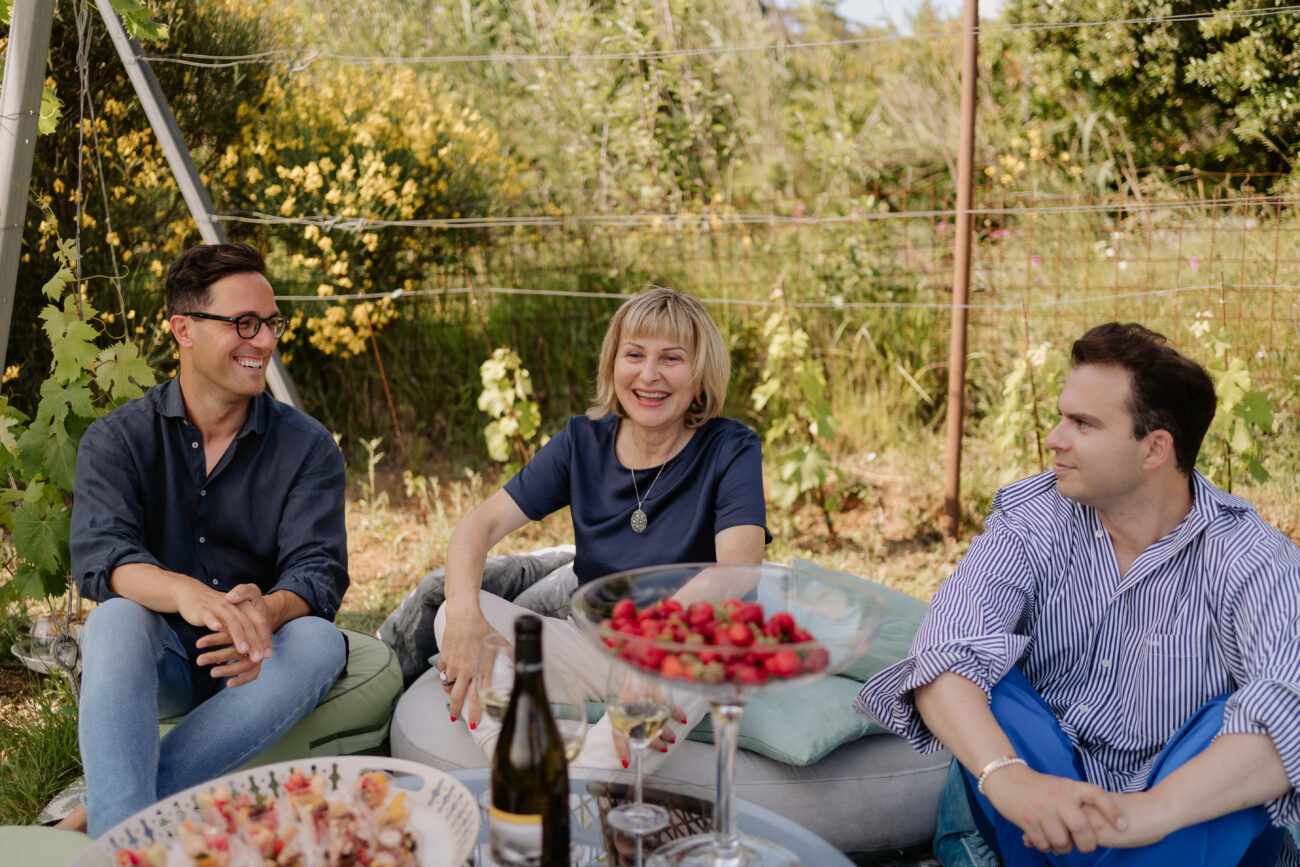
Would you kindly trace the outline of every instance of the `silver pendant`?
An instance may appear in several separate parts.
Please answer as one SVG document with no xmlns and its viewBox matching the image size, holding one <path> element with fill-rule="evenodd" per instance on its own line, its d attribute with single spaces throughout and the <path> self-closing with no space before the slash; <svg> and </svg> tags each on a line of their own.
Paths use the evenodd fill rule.
<svg viewBox="0 0 1300 867">
<path fill-rule="evenodd" d="M 638 507 L 632 514 L 630 523 L 633 530 L 638 534 L 644 532 L 648 523 L 647 515 Z"/>
</svg>

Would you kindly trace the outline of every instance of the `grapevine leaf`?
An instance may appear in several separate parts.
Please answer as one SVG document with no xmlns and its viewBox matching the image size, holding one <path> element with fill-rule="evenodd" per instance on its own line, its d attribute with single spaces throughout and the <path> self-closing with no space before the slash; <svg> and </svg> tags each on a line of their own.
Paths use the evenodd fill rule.
<svg viewBox="0 0 1300 867">
<path fill-rule="evenodd" d="M 490 457 L 497 461 L 504 461 L 508 459 L 509 455 L 508 439 L 499 421 L 493 421 L 484 428 L 484 435 Z"/>
<path fill-rule="evenodd" d="M 1244 394 L 1241 401 L 1234 409 L 1235 413 L 1248 422 L 1267 432 L 1273 432 L 1274 417 L 1268 402 L 1268 396 L 1263 391 L 1251 391 Z"/>
<path fill-rule="evenodd" d="M 43 572 L 62 572 L 70 524 L 69 510 L 61 506 L 51 508 L 46 504 L 38 502 L 25 502 L 18 505 L 13 511 L 13 541 L 17 555 Z"/>
<path fill-rule="evenodd" d="M 1262 483 L 1269 480 L 1270 475 L 1260 462 L 1253 457 L 1246 456 L 1244 460 L 1248 471 L 1255 481 Z"/>
<path fill-rule="evenodd" d="M 540 426 L 541 415 L 538 405 L 533 401 L 523 402 L 518 407 L 519 434 L 525 440 L 531 440 L 536 434 Z"/>
<path fill-rule="evenodd" d="M 52 276 L 42 287 L 42 293 L 52 299 L 57 299 L 62 296 L 68 284 L 73 280 L 75 275 L 71 268 L 67 267 L 63 267 Z"/>
<path fill-rule="evenodd" d="M 41 401 L 38 407 L 37 417 L 58 425 L 66 419 L 69 412 L 85 417 L 92 417 L 96 414 L 89 388 L 79 382 L 67 386 L 61 385 L 51 378 L 41 384 Z"/>
<path fill-rule="evenodd" d="M 72 490 L 75 473 L 76 444 L 62 425 L 50 425 L 41 419 L 33 422 L 18 441 L 18 457 L 20 467 L 27 478 L 34 478 L 43 473 L 64 490 Z"/>
<path fill-rule="evenodd" d="M 1234 420 L 1230 442 L 1229 444 L 1233 451 L 1239 454 L 1249 451 L 1254 443 L 1249 427 L 1244 419 L 1238 418 Z"/>
<path fill-rule="evenodd" d="M 74 314 L 47 308 L 41 315 L 46 322 L 45 329 L 50 340 L 53 353 L 53 377 L 66 384 L 79 376 L 83 371 L 93 369 L 98 351 L 94 343 L 97 336 L 95 329 Z"/>
<path fill-rule="evenodd" d="M 96 380 L 100 388 L 115 399 L 140 397 L 143 393 L 143 389 L 156 381 L 152 368 L 140 356 L 138 347 L 134 343 L 126 342 L 109 347 L 99 354 L 99 365 L 96 370 Z"/>
<path fill-rule="evenodd" d="M 22 420 L 15 415 L 9 414 L 17 412 L 6 407 L 7 412 L 0 414 L 0 450 L 11 456 L 17 451 L 17 438 L 13 427 L 18 426 L 18 433 L 21 433 Z"/>
<path fill-rule="evenodd" d="M 42 91 L 40 111 L 38 122 L 38 135 L 48 135 L 56 131 L 58 124 L 62 117 L 63 103 L 49 86 L 45 86 Z"/>
<path fill-rule="evenodd" d="M 121 16 L 123 25 L 129 35 L 142 41 L 161 41 L 168 37 L 168 26 L 152 20 L 152 11 L 135 0 L 111 0 L 112 7 Z"/>
</svg>

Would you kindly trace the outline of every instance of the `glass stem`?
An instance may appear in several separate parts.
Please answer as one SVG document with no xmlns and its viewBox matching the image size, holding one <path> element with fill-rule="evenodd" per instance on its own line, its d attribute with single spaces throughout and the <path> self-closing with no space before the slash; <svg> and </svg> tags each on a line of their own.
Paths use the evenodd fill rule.
<svg viewBox="0 0 1300 867">
<path fill-rule="evenodd" d="M 714 835 L 719 864 L 738 857 L 740 852 L 740 838 L 737 823 L 734 793 L 734 765 L 738 739 L 739 724 L 744 705 L 737 702 L 711 704 L 711 711 L 717 760 L 716 801 L 714 809 Z"/>
<path fill-rule="evenodd" d="M 634 798 L 633 803 L 639 806 L 642 802 L 642 770 L 641 763 L 643 748 L 632 747 L 634 766 Z"/>
</svg>

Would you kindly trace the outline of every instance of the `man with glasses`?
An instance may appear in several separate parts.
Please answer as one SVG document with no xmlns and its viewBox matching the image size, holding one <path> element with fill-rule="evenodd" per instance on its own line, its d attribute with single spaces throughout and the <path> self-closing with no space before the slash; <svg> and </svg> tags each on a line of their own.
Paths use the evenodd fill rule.
<svg viewBox="0 0 1300 867">
<path fill-rule="evenodd" d="M 98 835 L 163 797 L 227 772 L 262 753 L 317 704 L 340 674 L 346 659 L 345 640 L 331 622 L 347 587 L 343 459 L 332 437 L 318 422 L 265 394 L 265 370 L 286 322 L 277 309 L 261 253 L 245 244 L 195 246 L 181 254 L 166 274 L 166 310 L 180 358 L 179 374 L 88 427 L 79 447 L 71 532 L 73 572 L 83 596 L 101 603 L 89 616 L 82 641 L 83 665 L 79 736 L 87 789 L 85 804 L 63 823 Z M 181 714 L 186 717 L 160 740 L 157 719 Z"/>
</svg>

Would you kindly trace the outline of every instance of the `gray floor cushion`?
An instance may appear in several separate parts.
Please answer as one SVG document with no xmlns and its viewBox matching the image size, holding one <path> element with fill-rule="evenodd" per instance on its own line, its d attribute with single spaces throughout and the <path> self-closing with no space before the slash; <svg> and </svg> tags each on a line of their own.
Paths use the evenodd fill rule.
<svg viewBox="0 0 1300 867">
<path fill-rule="evenodd" d="M 872 854 L 925 844 L 931 839 L 950 758 L 947 751 L 921 757 L 901 738 L 882 734 L 867 736 L 841 746 L 817 762 L 801 767 L 784 764 L 747 750 L 739 751 L 736 762 L 737 796 L 783 814 L 813 831 L 850 856 Z M 390 731 L 392 755 L 448 770 L 483 767 L 488 764 L 463 722 L 451 723 L 446 710 L 447 699 L 433 670 L 420 677 L 399 700 Z M 716 764 L 712 745 L 683 740 L 664 766 L 646 781 L 649 785 L 712 799 Z"/>
</svg>

